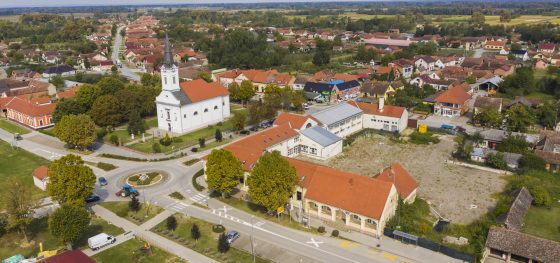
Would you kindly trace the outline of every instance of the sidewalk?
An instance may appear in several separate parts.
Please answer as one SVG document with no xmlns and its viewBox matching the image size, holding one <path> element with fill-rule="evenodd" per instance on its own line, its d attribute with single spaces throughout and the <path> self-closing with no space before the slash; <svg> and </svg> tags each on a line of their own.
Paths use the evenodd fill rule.
<svg viewBox="0 0 560 263">
<path fill-rule="evenodd" d="M 136 236 L 170 253 L 180 257 L 190 262 L 205 263 L 214 263 L 217 262 L 174 242 L 149 231 L 150 227 L 148 226 L 157 224 L 155 219 L 166 218 L 170 212 L 165 212 L 155 217 L 144 224 L 139 226 L 125 219 L 120 217 L 108 210 L 98 205 L 96 205 L 91 208 L 98 216 L 115 225 L 122 228 L 127 232 L 131 231 Z M 113 247 L 113 245 L 108 247 Z"/>
</svg>

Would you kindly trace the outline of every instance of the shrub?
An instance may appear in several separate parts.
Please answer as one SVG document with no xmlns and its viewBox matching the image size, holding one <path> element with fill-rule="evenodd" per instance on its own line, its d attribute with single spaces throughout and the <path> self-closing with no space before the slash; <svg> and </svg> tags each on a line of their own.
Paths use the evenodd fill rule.
<svg viewBox="0 0 560 263">
<path fill-rule="evenodd" d="M 139 210 L 140 210 L 140 203 L 137 197 L 135 196 L 133 196 L 129 203 L 129 208 L 131 211 L 135 211 L 135 212 Z"/>
<path fill-rule="evenodd" d="M 215 125 L 220 126 L 224 125 L 223 124 L 223 122 L 219 122 Z"/>
<path fill-rule="evenodd" d="M 180 143 L 183 142 L 183 139 L 179 137 L 177 137 L 172 140 L 176 143 Z"/>
<path fill-rule="evenodd" d="M 539 156 L 533 153 L 525 153 L 519 160 L 519 167 L 525 171 L 532 170 L 537 170 L 541 171 L 546 169 L 545 168 L 546 162 Z"/>
<path fill-rule="evenodd" d="M 439 139 L 438 138 L 433 136 L 432 134 L 428 132 L 429 133 L 420 134 L 419 132 L 415 131 L 410 136 L 410 142 L 416 144 L 427 144 L 431 143 L 435 144 L 439 143 Z"/>
<path fill-rule="evenodd" d="M 154 142 L 152 145 L 152 149 L 154 153 L 160 153 L 161 151 L 161 147 L 159 143 L 158 142 Z"/>
<path fill-rule="evenodd" d="M 193 224 L 191 230 L 191 238 L 195 240 L 195 241 L 199 239 L 201 236 L 201 234 L 198 226 L 196 225 L 198 224 Z"/>
<path fill-rule="evenodd" d="M 538 206 L 543 206 L 547 207 L 551 206 L 553 201 L 551 196 L 547 189 L 542 186 L 538 185 L 534 186 L 530 186 L 529 190 L 534 199 L 533 198 L 533 203 Z"/>
<path fill-rule="evenodd" d="M 117 168 L 118 167 L 114 165 L 109 163 L 99 162 L 98 164 L 97 162 L 97 167 L 103 170 L 108 171 L 112 170 Z"/>
<path fill-rule="evenodd" d="M 171 193 L 169 196 L 176 199 L 180 200 L 184 200 L 185 198 L 181 193 L 174 191 L 176 192 Z"/>
<path fill-rule="evenodd" d="M 319 226 L 321 227 L 318 227 L 317 231 L 320 233 L 325 233 L 326 231 L 325 227 L 323 226 Z"/>
<path fill-rule="evenodd" d="M 166 221 L 166 225 L 168 230 L 173 231 L 175 230 L 177 226 L 177 222 L 176 218 L 172 215 L 168 217 Z"/>
<path fill-rule="evenodd" d="M 226 253 L 229 249 L 230 248 L 230 244 L 227 242 L 227 238 L 225 234 L 223 233 L 221 234 L 220 234 L 218 242 L 218 251 L 222 253 Z"/>
<path fill-rule="evenodd" d="M 193 175 L 192 180 L 192 184 L 194 188 L 198 191 L 202 191 L 206 188 L 197 183 L 197 178 L 203 175 L 204 173 L 204 169 L 202 169 Z"/>
<path fill-rule="evenodd" d="M 117 146 L 119 146 L 119 138 L 116 134 L 112 134 L 109 139 L 111 143 Z"/>
<path fill-rule="evenodd" d="M 107 130 L 104 128 L 102 128 L 98 130 L 97 133 L 97 138 L 100 140 L 107 135 Z"/>
<path fill-rule="evenodd" d="M 331 234 L 332 237 L 338 237 L 339 235 L 339 231 L 337 230 L 333 230 Z"/>
<path fill-rule="evenodd" d="M 200 161 L 200 159 L 190 159 L 192 160 L 188 160 L 182 163 L 188 166 L 190 166 Z"/>
<path fill-rule="evenodd" d="M 223 233 L 225 231 L 225 227 L 223 225 L 217 224 L 218 225 L 213 225 L 212 227 L 212 231 L 215 233 Z"/>
<path fill-rule="evenodd" d="M 173 140 L 172 139 L 169 135 L 170 134 L 166 134 L 164 137 L 159 140 L 160 144 L 164 146 L 168 146 L 172 144 Z"/>
<path fill-rule="evenodd" d="M 199 138 L 198 140 L 200 148 L 206 147 L 205 146 L 205 138 Z"/>
</svg>

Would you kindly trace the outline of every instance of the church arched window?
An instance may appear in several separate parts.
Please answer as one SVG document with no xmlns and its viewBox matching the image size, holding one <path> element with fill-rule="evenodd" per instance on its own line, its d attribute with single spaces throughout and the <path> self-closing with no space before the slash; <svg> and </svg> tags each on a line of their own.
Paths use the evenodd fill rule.
<svg viewBox="0 0 560 263">
<path fill-rule="evenodd" d="M 204 112 L 208 112 L 208 111 L 207 107 L 204 111 Z"/>
<path fill-rule="evenodd" d="M 214 110 L 217 110 L 218 108 L 217 104 L 215 107 L 214 105 Z"/>
<path fill-rule="evenodd" d="M 196 110 L 193 115 L 195 116 L 199 114 L 198 113 Z"/>
</svg>

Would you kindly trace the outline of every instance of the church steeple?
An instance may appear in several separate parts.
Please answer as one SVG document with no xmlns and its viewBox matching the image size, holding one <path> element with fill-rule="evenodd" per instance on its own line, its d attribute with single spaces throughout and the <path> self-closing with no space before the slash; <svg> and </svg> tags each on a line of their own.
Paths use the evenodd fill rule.
<svg viewBox="0 0 560 263">
<path fill-rule="evenodd" d="M 164 57 L 163 64 L 168 68 L 169 68 L 173 67 L 174 63 L 173 60 L 173 56 L 170 43 L 169 40 L 167 32 L 166 35 L 165 42 Z"/>
</svg>

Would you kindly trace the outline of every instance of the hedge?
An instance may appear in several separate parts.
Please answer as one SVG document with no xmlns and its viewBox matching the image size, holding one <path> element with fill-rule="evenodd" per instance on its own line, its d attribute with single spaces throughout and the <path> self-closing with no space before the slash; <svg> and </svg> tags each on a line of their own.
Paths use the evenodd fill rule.
<svg viewBox="0 0 560 263">
<path fill-rule="evenodd" d="M 202 191 L 206 188 L 197 183 L 197 178 L 203 175 L 204 175 L 204 169 L 201 169 L 193 175 L 192 180 L 192 184 L 194 188 L 198 191 Z"/>
</svg>

